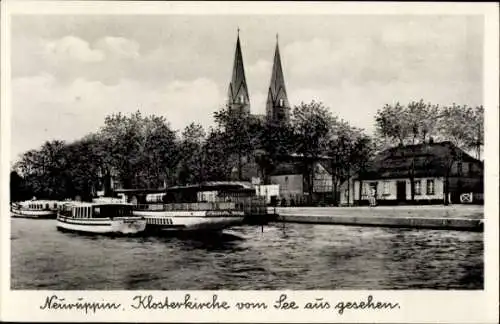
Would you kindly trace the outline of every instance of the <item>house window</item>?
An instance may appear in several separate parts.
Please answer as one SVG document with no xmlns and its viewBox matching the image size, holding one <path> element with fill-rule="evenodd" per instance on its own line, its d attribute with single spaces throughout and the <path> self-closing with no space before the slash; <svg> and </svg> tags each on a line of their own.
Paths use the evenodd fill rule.
<svg viewBox="0 0 500 324">
<path fill-rule="evenodd" d="M 383 184 L 383 195 L 390 195 L 390 182 L 388 181 L 384 181 Z"/>
<path fill-rule="evenodd" d="M 415 187 L 414 185 L 415 195 L 421 195 L 421 182 L 420 180 L 416 180 L 414 183 Z"/>
<path fill-rule="evenodd" d="M 429 195 L 434 195 L 435 193 L 435 189 L 434 180 L 432 179 L 428 179 L 426 183 L 426 194 Z"/>
<path fill-rule="evenodd" d="M 363 182 L 364 183 L 356 182 L 359 184 L 358 189 L 355 190 L 360 190 L 359 189 L 359 186 L 361 186 L 361 195 L 360 199 L 365 198 L 363 197 L 367 197 L 367 191 L 368 191 L 367 187 L 368 187 L 367 183 Z M 357 194 L 358 191 L 356 191 Z"/>
<path fill-rule="evenodd" d="M 370 184 L 370 190 L 369 194 L 371 197 L 372 193 L 376 198 L 377 196 L 377 182 L 373 182 L 371 183 Z"/>
<path fill-rule="evenodd" d="M 279 106 L 282 107 L 284 106 L 284 100 L 283 99 L 279 99 Z"/>
<path fill-rule="evenodd" d="M 240 102 L 242 105 L 245 101 L 244 97 L 242 94 L 240 97 Z"/>
</svg>

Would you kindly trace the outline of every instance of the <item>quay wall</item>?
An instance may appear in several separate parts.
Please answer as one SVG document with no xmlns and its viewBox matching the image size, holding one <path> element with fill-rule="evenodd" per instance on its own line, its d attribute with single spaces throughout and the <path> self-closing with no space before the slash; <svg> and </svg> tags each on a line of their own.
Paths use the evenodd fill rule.
<svg viewBox="0 0 500 324">
<path fill-rule="evenodd" d="M 407 206 L 403 207 L 337 207 L 333 208 L 317 207 L 300 208 L 288 207 L 279 207 L 270 209 L 269 212 L 277 214 L 277 221 L 284 222 L 306 223 L 319 224 L 331 224 L 365 226 L 375 226 L 421 228 L 476 231 L 483 231 L 483 225 L 484 211 L 482 206 L 458 206 L 454 207 L 436 206 Z"/>
</svg>

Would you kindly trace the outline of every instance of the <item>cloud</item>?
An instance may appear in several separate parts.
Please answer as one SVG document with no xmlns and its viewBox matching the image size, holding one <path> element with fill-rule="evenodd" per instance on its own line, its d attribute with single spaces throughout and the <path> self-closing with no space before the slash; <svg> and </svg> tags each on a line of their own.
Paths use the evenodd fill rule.
<svg viewBox="0 0 500 324">
<path fill-rule="evenodd" d="M 136 41 L 127 39 L 122 37 L 108 37 L 110 36 L 99 39 L 95 44 L 94 47 L 101 50 L 101 51 L 109 54 L 110 59 L 122 58 L 133 59 L 139 57 L 139 45 Z"/>
<path fill-rule="evenodd" d="M 233 64 L 236 26 L 243 27 L 242 45 L 252 113 L 264 113 L 275 45 L 274 32 L 279 30 L 281 57 L 290 105 L 317 100 L 323 101 L 335 113 L 360 127 L 371 129 L 375 112 L 386 103 L 423 99 L 442 104 L 456 103 L 474 105 L 482 104 L 483 38 L 483 19 L 471 16 L 377 16 L 321 16 L 301 17 L 298 25 L 296 17 L 261 16 L 235 17 L 141 16 L 121 17 L 76 17 L 16 16 L 12 25 L 13 149 L 19 151 L 35 147 L 44 139 L 59 138 L 72 140 L 98 128 L 106 114 L 117 112 L 129 113 L 139 109 L 145 113 L 164 115 L 176 129 L 183 128 L 187 121 L 196 121 L 208 126 L 212 121 L 212 112 L 224 104 Z"/>
<path fill-rule="evenodd" d="M 104 52 L 100 50 L 92 49 L 89 44 L 89 43 L 77 37 L 71 36 L 66 36 L 60 39 L 48 42 L 45 46 L 45 53 L 50 59 L 57 60 L 65 60 L 69 59 L 84 62 L 96 62 L 103 61 L 105 57 Z"/>
<path fill-rule="evenodd" d="M 107 85 L 98 81 L 91 81 L 79 78 L 68 84 L 59 83 L 54 75 L 42 74 L 37 76 L 17 78 L 12 81 L 12 133 L 11 155 L 13 159 L 26 150 L 40 146 L 45 140 L 58 139 L 72 141 L 98 129 L 102 126 L 106 115 L 119 112 L 127 114 L 140 110 L 144 114 L 153 114 L 165 116 L 172 128 L 180 130 L 193 121 L 201 124 L 206 128 L 213 124 L 213 112 L 219 108 L 224 99 L 217 85 L 210 79 L 200 78 L 189 81 L 176 81 L 163 84 L 155 88 L 131 79 L 123 79 L 115 85 Z"/>
</svg>

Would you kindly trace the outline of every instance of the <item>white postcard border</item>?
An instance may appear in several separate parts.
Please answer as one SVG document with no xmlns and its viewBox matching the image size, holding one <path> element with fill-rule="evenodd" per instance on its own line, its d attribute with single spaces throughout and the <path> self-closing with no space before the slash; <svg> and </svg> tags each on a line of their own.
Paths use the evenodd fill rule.
<svg viewBox="0 0 500 324">
<path fill-rule="evenodd" d="M 496 322 L 498 318 L 498 171 L 498 89 L 499 61 L 498 44 L 498 8 L 495 4 L 431 3 L 313 3 L 298 2 L 288 3 L 244 3 L 236 2 L 228 3 L 104 2 L 81 2 L 3 1 L 1 9 L 2 19 L 1 31 L 2 39 L 1 137 L 2 167 L 1 218 L 0 319 L 6 321 L 107 321 L 148 322 L 439 322 L 459 323 Z M 485 16 L 484 67 L 485 85 L 484 104 L 486 109 L 485 128 L 485 249 L 485 289 L 481 291 L 434 291 L 430 290 L 372 291 L 155 291 L 10 291 L 10 220 L 8 216 L 9 192 L 10 112 L 10 49 L 9 18 L 11 14 L 30 14 L 202 14 L 365 14 L 479 14 Z M 184 300 L 186 293 L 199 300 L 211 300 L 216 293 L 220 300 L 226 300 L 233 304 L 237 300 L 267 302 L 271 308 L 265 311 L 238 311 L 233 308 L 226 311 L 212 311 L 132 310 L 133 296 L 150 294 L 159 300 L 167 296 L 173 300 Z M 365 300 L 371 295 L 375 301 L 398 303 L 401 307 L 391 310 L 347 310 L 341 315 L 331 310 L 316 311 L 298 310 L 275 310 L 272 306 L 282 293 L 300 304 L 321 297 L 332 302 Z M 80 297 L 92 301 L 113 301 L 127 306 L 125 310 L 99 312 L 86 314 L 82 310 L 64 311 L 45 311 L 40 308 L 47 297 L 54 294 L 74 300 Z"/>
</svg>

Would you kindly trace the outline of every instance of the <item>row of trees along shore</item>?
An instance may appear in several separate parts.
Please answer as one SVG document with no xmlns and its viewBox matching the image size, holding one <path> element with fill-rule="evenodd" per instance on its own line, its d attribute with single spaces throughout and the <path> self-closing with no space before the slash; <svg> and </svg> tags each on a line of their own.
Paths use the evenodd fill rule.
<svg viewBox="0 0 500 324">
<path fill-rule="evenodd" d="M 298 156 L 311 198 L 313 189 L 313 165 L 321 159 L 328 161 L 332 170 L 333 194 L 335 202 L 340 184 L 350 176 L 366 168 L 371 158 L 380 150 L 393 146 L 428 142 L 432 138 L 438 141 L 447 140 L 468 151 L 474 150 L 478 158 L 483 144 L 483 106 L 475 108 L 455 105 L 444 107 L 426 103 L 422 100 L 405 105 L 387 105 L 378 111 L 375 117 L 376 132 L 372 137 L 334 114 L 320 102 L 303 103 L 293 108 L 289 124 L 267 122 L 253 115 L 243 113 L 234 114 L 226 107 L 214 113 L 215 125 L 207 130 L 193 122 L 181 132 L 174 131 L 163 116 L 143 116 L 139 111 L 128 116 L 118 113 L 106 117 L 103 125 L 99 130 L 71 143 L 57 140 L 46 142 L 42 147 L 25 152 L 14 166 L 11 175 L 11 200 L 28 199 L 32 197 L 54 199 L 74 198 L 91 199 L 97 189 L 103 186 L 102 179 L 116 178 L 124 188 L 150 188 L 218 180 L 246 180 L 242 171 L 247 163 L 253 162 L 266 184 L 277 165 L 288 160 L 294 155 Z"/>
</svg>

